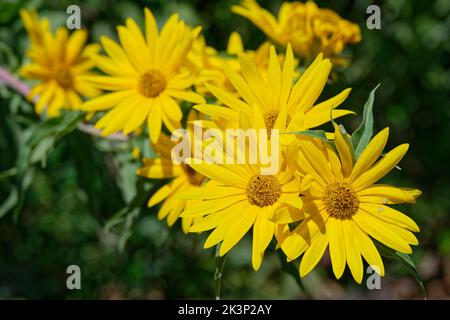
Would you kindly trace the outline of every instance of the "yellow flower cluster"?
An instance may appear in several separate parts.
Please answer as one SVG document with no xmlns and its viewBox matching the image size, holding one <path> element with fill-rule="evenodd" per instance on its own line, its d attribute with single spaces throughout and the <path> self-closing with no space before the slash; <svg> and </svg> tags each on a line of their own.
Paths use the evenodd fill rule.
<svg viewBox="0 0 450 320">
<path fill-rule="evenodd" d="M 406 143 L 381 156 L 388 138 L 387 128 L 374 137 L 357 157 L 349 137 L 334 121 L 355 112 L 338 108 L 347 98 L 351 89 L 346 89 L 335 96 L 319 102 L 332 70 L 332 59 L 341 52 L 346 44 L 359 42 L 360 38 L 358 27 L 328 10 L 320 9 L 313 3 L 284 3 L 280 10 L 279 21 L 251 0 L 245 0 L 242 6 L 233 7 L 234 11 L 249 18 L 273 40 L 287 47 L 282 54 L 277 54 L 275 47 L 266 42 L 254 51 L 245 50 L 240 35 L 234 32 L 230 37 L 225 58 L 207 44 L 199 29 L 188 26 L 174 13 L 160 29 L 152 12 L 146 8 L 144 33 L 131 18 L 117 28 L 119 42 L 103 36 L 101 41 L 105 54 L 100 56 L 91 44 L 83 49 L 87 31 L 76 31 L 69 37 L 65 29 L 59 29 L 54 37 L 50 32 L 46 20 L 39 20 L 34 12 L 23 12 L 22 16 L 32 43 L 29 55 L 34 64 L 24 67 L 24 74 L 42 81 L 31 92 L 40 96 L 36 106 L 38 113 L 45 109 L 52 116 L 63 106 L 98 113 L 100 117 L 95 126 L 105 136 L 120 131 L 124 134 L 138 133 L 145 123 L 157 158 L 145 158 L 137 174 L 150 179 L 168 179 L 167 183 L 150 197 L 148 207 L 160 205 L 158 216 L 172 226 L 181 216 L 183 232 L 211 232 L 205 242 L 205 249 L 220 244 L 220 255 L 227 254 L 251 229 L 252 235 L 252 264 L 255 271 L 259 269 L 269 244 L 274 240 L 290 261 L 302 255 L 299 274 L 303 276 L 312 271 L 328 247 L 335 276 L 340 279 L 347 264 L 355 280 L 360 283 L 363 275 L 363 257 L 381 275 L 385 274 L 383 264 L 373 239 L 402 253 L 411 253 L 411 245 L 418 244 L 414 234 L 420 230 L 410 218 L 387 205 L 401 203 L 413 203 L 420 194 L 419 190 L 376 183 L 396 166 L 409 148 Z M 180 163 L 173 160 L 174 141 L 168 136 L 186 123 L 187 140 L 198 141 L 194 126 L 200 119 L 204 127 L 224 132 L 228 129 L 257 129 L 267 133 L 262 142 L 273 146 L 272 133 L 276 130 L 282 133 L 279 143 L 270 149 L 280 160 L 278 170 L 270 174 L 261 174 L 262 163 L 240 163 L 233 152 L 230 162 L 217 163 L 201 159 L 187 159 Z M 299 72 L 294 52 L 301 57 L 313 58 L 306 70 Z M 318 136 L 313 129 L 331 121 L 335 131 Z M 202 143 L 190 145 L 192 153 L 204 151 L 210 144 Z M 229 150 L 223 146 L 215 149 L 215 156 L 229 156 Z M 101 89 L 104 93 L 81 104 L 76 92 L 86 97 L 96 96 Z M 244 144 L 241 154 L 263 151 L 250 149 L 250 144 Z M 103 74 L 87 74 L 94 64 Z"/>
<path fill-rule="evenodd" d="M 284 2 L 281 6 L 278 14 L 278 18 L 274 17 L 270 12 L 260 7 L 255 0 L 244 0 L 242 5 L 233 6 L 232 10 L 236 13 L 248 19 L 260 29 L 273 41 L 278 44 L 285 46 L 289 43 L 292 45 L 294 52 L 301 57 L 310 58 L 314 58 L 318 53 L 322 53 L 327 57 L 332 58 L 334 63 L 343 59 L 338 59 L 338 55 L 342 52 L 346 45 L 358 43 L 361 39 L 360 29 L 357 25 L 341 18 L 340 16 L 331 10 L 319 8 L 314 2 L 310 1 L 304 3 L 296 1 L 292 2 Z"/>
<path fill-rule="evenodd" d="M 86 83 L 81 77 L 89 74 L 94 65 L 92 58 L 97 54 L 100 48 L 97 44 L 90 44 L 86 46 L 87 34 L 86 30 L 78 30 L 69 36 L 67 28 L 59 27 L 54 35 L 51 30 L 49 21 L 45 19 L 40 20 L 37 14 L 34 10 L 29 11 L 22 9 L 20 13 L 30 39 L 31 45 L 27 55 L 32 62 L 22 67 L 21 74 L 27 78 L 39 81 L 30 92 L 28 97 L 32 100 L 39 98 L 34 109 L 39 115 L 45 110 L 49 117 L 58 116 L 62 108 L 71 109 L 79 109 L 82 103 L 82 97 L 92 98 L 99 95 L 100 91 Z"/>
</svg>

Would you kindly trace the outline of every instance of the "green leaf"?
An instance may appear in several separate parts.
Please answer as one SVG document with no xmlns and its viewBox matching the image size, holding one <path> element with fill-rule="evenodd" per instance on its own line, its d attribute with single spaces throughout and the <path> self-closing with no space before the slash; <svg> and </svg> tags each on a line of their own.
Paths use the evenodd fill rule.
<svg viewBox="0 0 450 320">
<path fill-rule="evenodd" d="M 13 168 L 8 169 L 1 172 L 0 173 L 0 180 L 8 178 L 16 175 L 17 173 L 17 168 L 13 167 Z"/>
<path fill-rule="evenodd" d="M 0 205 L 0 218 L 2 217 L 12 209 L 14 208 L 14 207 L 18 202 L 19 198 L 19 194 L 17 188 L 13 188 L 6 200 Z"/>
<path fill-rule="evenodd" d="M 298 267 L 295 266 L 294 263 L 290 262 L 289 263 L 286 261 L 286 257 L 282 252 L 281 250 L 276 250 L 277 254 L 277 255 L 282 266 L 282 271 L 283 271 L 292 276 L 303 293 L 305 294 L 306 298 L 311 298 L 311 294 L 310 293 L 303 283 L 301 278 L 300 277 Z"/>
<path fill-rule="evenodd" d="M 121 226 L 119 229 L 118 239 L 118 250 L 122 252 L 125 247 L 126 243 L 128 239 L 132 233 L 132 229 L 134 222 L 139 216 L 141 212 L 141 209 L 145 204 L 149 196 L 149 184 L 143 179 L 138 179 L 136 185 L 136 191 L 135 195 L 127 205 L 109 218 L 104 227 L 105 232 L 112 232 L 112 229 L 116 227 Z"/>
<path fill-rule="evenodd" d="M 55 136 L 50 136 L 42 139 L 32 150 L 30 157 L 30 163 L 33 164 L 39 162 L 41 162 L 43 168 L 46 164 L 46 160 L 48 155 L 54 147 L 56 143 L 55 142 Z"/>
<path fill-rule="evenodd" d="M 416 267 L 410 256 L 406 254 L 399 252 L 387 247 L 380 243 L 376 241 L 376 245 L 381 255 L 387 258 L 396 260 L 401 262 L 413 276 L 421 291 L 425 298 L 427 295 L 426 290 L 421 279 Z"/>
<path fill-rule="evenodd" d="M 356 159 L 358 159 L 361 154 L 366 147 L 368 143 L 369 143 L 373 133 L 373 107 L 375 92 L 381 84 L 378 84 L 371 92 L 367 101 L 364 107 L 363 114 L 363 118 L 360 125 L 354 132 L 351 138 L 352 143 L 354 147 Z"/>
</svg>

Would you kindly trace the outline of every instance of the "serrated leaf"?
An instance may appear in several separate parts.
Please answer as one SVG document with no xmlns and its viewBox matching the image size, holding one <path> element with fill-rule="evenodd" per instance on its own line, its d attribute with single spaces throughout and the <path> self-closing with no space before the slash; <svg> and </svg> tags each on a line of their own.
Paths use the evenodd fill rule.
<svg viewBox="0 0 450 320">
<path fill-rule="evenodd" d="M 371 92 L 367 101 L 364 106 L 363 114 L 363 118 L 359 127 L 353 132 L 351 139 L 355 152 L 356 159 L 358 159 L 361 154 L 366 147 L 372 137 L 373 131 L 373 107 L 375 92 L 381 84 L 378 84 Z"/>
</svg>

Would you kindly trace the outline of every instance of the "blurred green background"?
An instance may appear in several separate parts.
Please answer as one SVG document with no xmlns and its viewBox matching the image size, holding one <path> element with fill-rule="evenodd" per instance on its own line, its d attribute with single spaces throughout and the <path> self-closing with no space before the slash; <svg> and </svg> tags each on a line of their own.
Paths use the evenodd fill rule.
<svg viewBox="0 0 450 320">
<path fill-rule="evenodd" d="M 171 229 L 156 219 L 155 211 L 146 208 L 146 201 L 156 186 L 133 175 L 139 163 L 130 157 L 131 143 L 112 143 L 94 138 L 76 130 L 60 139 L 45 135 L 46 130 L 63 133 L 70 128 L 71 115 L 62 122 L 39 124 L 30 104 L 16 93 L 0 84 L 0 298 L 91 298 L 114 299 L 214 298 L 214 250 L 202 250 L 205 235 L 183 235 L 178 224 Z M 361 27 L 362 42 L 347 50 L 353 57 L 350 67 L 338 74 L 338 81 L 327 86 L 320 100 L 329 97 L 346 87 L 354 88 L 344 106 L 360 114 L 370 91 L 379 83 L 375 104 L 376 131 L 389 125 L 391 133 L 388 149 L 407 141 L 412 146 L 401 164 L 402 170 L 396 170 L 384 181 L 400 185 L 420 188 L 424 192 L 415 205 L 406 205 L 399 208 L 413 217 L 421 228 L 419 243 L 412 257 L 427 289 L 429 298 L 450 298 L 450 173 L 449 167 L 450 107 L 448 103 L 450 87 L 449 57 L 450 2 L 446 0 L 428 1 L 391 0 L 387 1 L 316 1 L 319 6 L 330 8 Z M 101 35 L 115 36 L 114 28 L 130 16 L 142 24 L 144 6 L 151 8 L 160 23 L 175 11 L 191 25 L 202 25 L 209 46 L 224 50 L 229 34 L 236 29 L 242 35 L 246 48 L 255 49 L 266 37 L 244 18 L 231 13 L 230 6 L 238 0 L 194 1 L 157 0 L 151 1 L 65 1 L 0 1 L 0 65 L 15 73 L 23 62 L 28 41 L 17 11 L 22 7 L 35 7 L 42 17 L 49 17 L 54 27 L 65 24 L 67 5 L 78 4 L 81 8 L 83 25 L 90 30 L 90 41 L 98 41 Z M 380 291 L 356 285 L 347 270 L 340 282 L 335 280 L 326 259 L 303 281 L 308 293 L 300 289 L 293 277 L 282 270 L 276 253 L 269 251 L 259 272 L 251 270 L 251 242 L 247 239 L 231 251 L 225 266 L 221 292 L 223 298 L 249 298 L 280 299 L 303 298 L 422 298 L 413 278 L 399 262 L 386 260 L 386 277 L 382 279 Z M 82 269 L 82 291 L 66 289 L 66 268 L 74 263 Z M 381 6 L 382 30 L 366 29 L 366 9 L 371 3 Z M 262 6 L 276 13 L 281 1 L 260 1 Z M 360 116 L 344 119 L 344 125 L 352 130 L 357 127 Z M 18 165 L 19 171 L 9 170 Z"/>
</svg>

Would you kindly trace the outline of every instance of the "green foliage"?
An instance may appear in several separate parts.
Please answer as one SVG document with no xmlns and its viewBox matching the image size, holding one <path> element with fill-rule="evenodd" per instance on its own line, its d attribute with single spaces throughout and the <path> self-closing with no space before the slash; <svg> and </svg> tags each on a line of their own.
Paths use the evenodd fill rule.
<svg viewBox="0 0 450 320">
<path fill-rule="evenodd" d="M 385 246 L 377 241 L 376 245 L 381 255 L 387 258 L 399 261 L 402 265 L 406 267 L 407 269 L 412 275 L 416 281 L 425 299 L 427 297 L 426 290 L 419 274 L 417 270 L 416 266 L 409 255 L 399 252 Z"/>
<path fill-rule="evenodd" d="M 375 92 L 380 85 L 377 85 L 371 92 L 367 101 L 365 105 L 364 104 L 363 115 L 362 120 L 360 125 L 353 133 L 351 137 L 351 141 L 355 149 L 355 155 L 357 160 L 361 154 L 371 140 L 373 133 L 373 105 L 375 97 Z"/>
<path fill-rule="evenodd" d="M 202 246 L 205 235 L 183 235 L 179 223 L 170 229 L 155 217 L 158 208 L 146 208 L 147 199 L 163 182 L 154 185 L 131 174 L 141 163 L 130 156 L 131 149 L 137 145 L 145 156 L 153 156 L 152 150 L 143 141 L 113 142 L 91 137 L 75 128 L 83 116 L 76 113 L 65 113 L 58 119 L 39 120 L 29 103 L 17 94 L 0 84 L 0 284 L 0 298 L 214 298 L 214 250 L 206 253 Z M 409 141 L 413 142 L 407 155 L 402 161 L 403 175 L 391 174 L 385 182 L 405 186 L 418 186 L 424 193 L 415 206 L 403 205 L 399 209 L 411 215 L 421 227 L 420 246 L 415 249 L 416 269 L 409 257 L 393 252 L 383 252 L 394 261 L 386 260 L 387 275 L 383 279 L 380 294 L 359 286 L 346 274 L 336 282 L 326 268 L 318 268 L 304 280 L 305 287 L 313 288 L 311 296 L 321 298 L 375 297 L 388 298 L 423 297 L 418 289 L 405 287 L 403 292 L 394 289 L 410 275 L 391 275 L 399 266 L 416 274 L 425 271 L 429 274 L 421 277 L 430 297 L 448 297 L 449 291 L 443 270 L 448 270 L 449 239 L 450 173 L 444 166 L 450 154 L 447 138 L 450 134 L 450 114 L 446 105 L 450 88 L 448 56 L 450 51 L 448 21 L 450 6 L 447 1 L 385 1 L 381 4 L 382 30 L 365 29 L 366 9 L 373 1 L 366 0 L 351 2 L 322 0 L 317 5 L 332 9 L 361 26 L 363 41 L 347 52 L 353 57 L 350 67 L 336 73 L 337 81 L 326 88 L 320 102 L 349 86 L 354 89 L 344 105 L 358 113 L 354 120 L 344 119 L 343 123 L 353 134 L 352 138 L 357 158 L 374 132 L 368 128 L 382 129 L 386 124 L 391 127 L 390 147 Z M 266 37 L 250 23 L 228 9 L 239 0 L 201 1 L 131 1 L 81 0 L 82 25 L 90 30 L 90 41 L 96 41 L 105 34 L 115 39 L 115 27 L 130 15 L 142 24 L 142 7 L 149 6 L 161 22 L 173 11 L 179 11 L 182 18 L 202 26 L 208 44 L 224 51 L 229 34 L 236 30 L 241 34 L 247 48 L 255 49 Z M 221 298 L 303 298 L 307 296 L 297 285 L 298 271 L 292 263 L 284 266 L 275 255 L 265 257 L 261 269 L 256 273 L 250 268 L 250 239 L 245 239 L 228 256 L 225 268 L 226 278 L 222 283 Z M 56 25 L 64 23 L 65 10 L 71 1 L 0 1 L 0 65 L 17 74 L 20 66 L 27 59 L 24 53 L 28 42 L 17 12 L 23 6 L 33 6 Z M 68 291 L 65 287 L 65 270 L 69 264 L 79 264 L 83 274 L 81 291 Z M 372 119 L 373 90 L 363 110 L 361 104 L 376 84 L 382 82 L 384 86 L 377 93 L 376 111 Z M 333 130 L 329 127 L 300 133 L 326 140 L 324 132 Z M 260 0 L 261 5 L 275 13 L 282 1 Z M 424 262 L 427 256 L 439 261 L 434 271 Z"/>
</svg>

